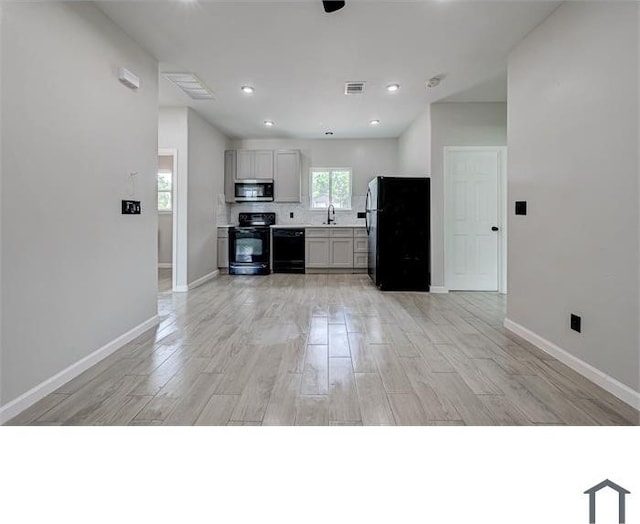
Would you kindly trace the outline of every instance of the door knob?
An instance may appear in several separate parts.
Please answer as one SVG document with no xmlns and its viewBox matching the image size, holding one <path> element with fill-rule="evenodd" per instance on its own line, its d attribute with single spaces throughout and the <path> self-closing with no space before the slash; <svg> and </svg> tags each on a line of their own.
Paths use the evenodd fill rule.
<svg viewBox="0 0 640 524">
<path fill-rule="evenodd" d="M 499 231 L 499 228 L 495 226 L 494 226 L 490 228 L 492 229 L 490 230 L 495 231 Z"/>
</svg>

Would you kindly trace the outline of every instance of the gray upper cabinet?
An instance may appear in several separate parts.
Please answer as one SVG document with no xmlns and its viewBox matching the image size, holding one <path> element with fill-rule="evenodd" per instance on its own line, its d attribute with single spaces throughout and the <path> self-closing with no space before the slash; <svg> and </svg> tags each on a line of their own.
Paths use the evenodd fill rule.
<svg viewBox="0 0 640 524">
<path fill-rule="evenodd" d="M 235 192 L 234 181 L 235 183 L 237 153 L 234 149 L 225 151 L 224 164 L 224 188 L 225 200 L 227 203 L 231 203 L 235 202 Z"/>
<path fill-rule="evenodd" d="M 301 202 L 301 168 L 300 151 L 296 150 L 276 150 L 274 163 L 275 167 L 274 174 L 274 201 L 279 202 Z"/>
<path fill-rule="evenodd" d="M 254 151 L 254 160 L 255 164 L 254 173 L 256 179 L 274 179 L 274 160 L 273 151 L 266 150 L 264 151 Z"/>
<path fill-rule="evenodd" d="M 269 179 L 273 179 L 273 151 L 269 150 L 236 150 L 237 157 L 236 164 L 236 180 Z"/>
</svg>

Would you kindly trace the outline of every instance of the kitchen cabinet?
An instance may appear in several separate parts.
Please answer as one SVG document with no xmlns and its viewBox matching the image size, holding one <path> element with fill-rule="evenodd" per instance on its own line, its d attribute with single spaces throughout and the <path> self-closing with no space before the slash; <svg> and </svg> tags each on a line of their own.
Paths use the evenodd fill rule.
<svg viewBox="0 0 640 524">
<path fill-rule="evenodd" d="M 354 269 L 367 269 L 368 267 L 368 253 L 364 253 L 354 252 L 354 260 L 353 265 Z"/>
<path fill-rule="evenodd" d="M 330 262 L 329 267 L 334 268 L 353 268 L 353 238 L 338 238 L 330 238 Z"/>
<path fill-rule="evenodd" d="M 224 186 L 225 202 L 230 203 L 235 203 L 235 184 L 236 168 L 237 152 L 234 150 L 226 150 L 224 158 Z"/>
<path fill-rule="evenodd" d="M 296 150 L 276 150 L 274 154 L 274 202 L 301 202 L 301 168 L 300 151 Z"/>
<path fill-rule="evenodd" d="M 228 271 L 229 263 L 229 232 L 227 227 L 218 227 L 217 248 L 218 268 L 223 271 Z"/>
<path fill-rule="evenodd" d="M 353 245 L 354 245 L 353 228 L 338 228 L 328 227 L 322 228 L 307 228 L 305 232 L 305 244 L 306 250 L 305 267 L 311 269 L 347 269 L 352 270 L 354 258 Z"/>
<path fill-rule="evenodd" d="M 236 171 L 235 180 L 241 180 L 266 179 L 273 179 L 273 151 L 269 150 L 236 150 Z"/>
<path fill-rule="evenodd" d="M 305 268 L 327 268 L 330 264 L 330 247 L 329 238 L 316 238 L 306 235 L 305 242 Z"/>
<path fill-rule="evenodd" d="M 353 265 L 354 269 L 368 269 L 368 236 L 365 228 L 354 228 Z"/>
</svg>

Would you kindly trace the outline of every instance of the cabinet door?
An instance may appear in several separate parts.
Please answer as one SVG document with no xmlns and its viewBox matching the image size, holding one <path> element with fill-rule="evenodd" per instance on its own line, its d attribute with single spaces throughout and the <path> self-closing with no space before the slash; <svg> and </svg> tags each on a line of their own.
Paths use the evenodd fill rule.
<svg viewBox="0 0 640 524">
<path fill-rule="evenodd" d="M 254 151 L 248 150 L 238 150 L 236 157 L 236 179 L 240 180 L 245 179 L 254 179 Z"/>
<path fill-rule="evenodd" d="M 329 258 L 330 247 L 328 238 L 307 238 L 305 240 L 305 266 L 309 268 L 326 268 L 330 266 L 329 262 L 330 256 Z"/>
<path fill-rule="evenodd" d="M 366 253 L 356 253 L 358 252 L 354 253 L 354 263 L 353 267 L 356 268 L 367 268 L 368 266 L 368 254 Z"/>
<path fill-rule="evenodd" d="M 367 253 L 368 251 L 368 239 L 366 238 L 354 238 L 354 253 L 363 253 L 361 252 Z"/>
<path fill-rule="evenodd" d="M 224 187 L 225 201 L 229 203 L 235 202 L 235 188 L 234 186 L 236 174 L 236 150 L 225 151 L 224 180 Z"/>
<path fill-rule="evenodd" d="M 273 151 L 267 150 L 262 151 L 253 151 L 254 155 L 254 179 L 273 179 Z"/>
<path fill-rule="evenodd" d="M 274 165 L 275 165 L 274 178 L 274 200 L 277 202 L 301 202 L 301 184 L 300 153 L 296 150 L 291 151 L 276 151 Z"/>
<path fill-rule="evenodd" d="M 329 267 L 336 268 L 353 268 L 353 264 L 354 260 L 353 255 L 353 238 L 330 238 L 330 263 Z"/>
<path fill-rule="evenodd" d="M 218 261 L 218 268 L 228 268 L 229 264 L 229 251 L 228 247 L 229 245 L 229 241 L 228 237 L 217 238 L 218 255 L 217 253 Z"/>
</svg>

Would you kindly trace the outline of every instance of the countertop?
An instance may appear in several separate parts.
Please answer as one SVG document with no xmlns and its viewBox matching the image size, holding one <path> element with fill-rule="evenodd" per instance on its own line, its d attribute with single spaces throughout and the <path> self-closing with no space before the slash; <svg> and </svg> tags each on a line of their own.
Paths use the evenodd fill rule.
<svg viewBox="0 0 640 524">
<path fill-rule="evenodd" d="M 328 225 L 324 224 L 277 224 L 269 226 L 272 228 L 290 229 L 311 228 L 328 228 L 326 227 L 335 228 L 362 228 L 366 227 L 365 224 L 346 224 L 341 223 L 339 224 Z M 226 228 L 237 227 L 239 224 L 218 224 L 217 227 L 220 228 Z"/>
<path fill-rule="evenodd" d="M 288 229 L 291 228 L 329 228 L 364 228 L 366 224 L 345 224 L 340 223 L 338 224 L 329 225 L 323 224 L 278 224 L 270 226 L 272 228 Z"/>
</svg>

